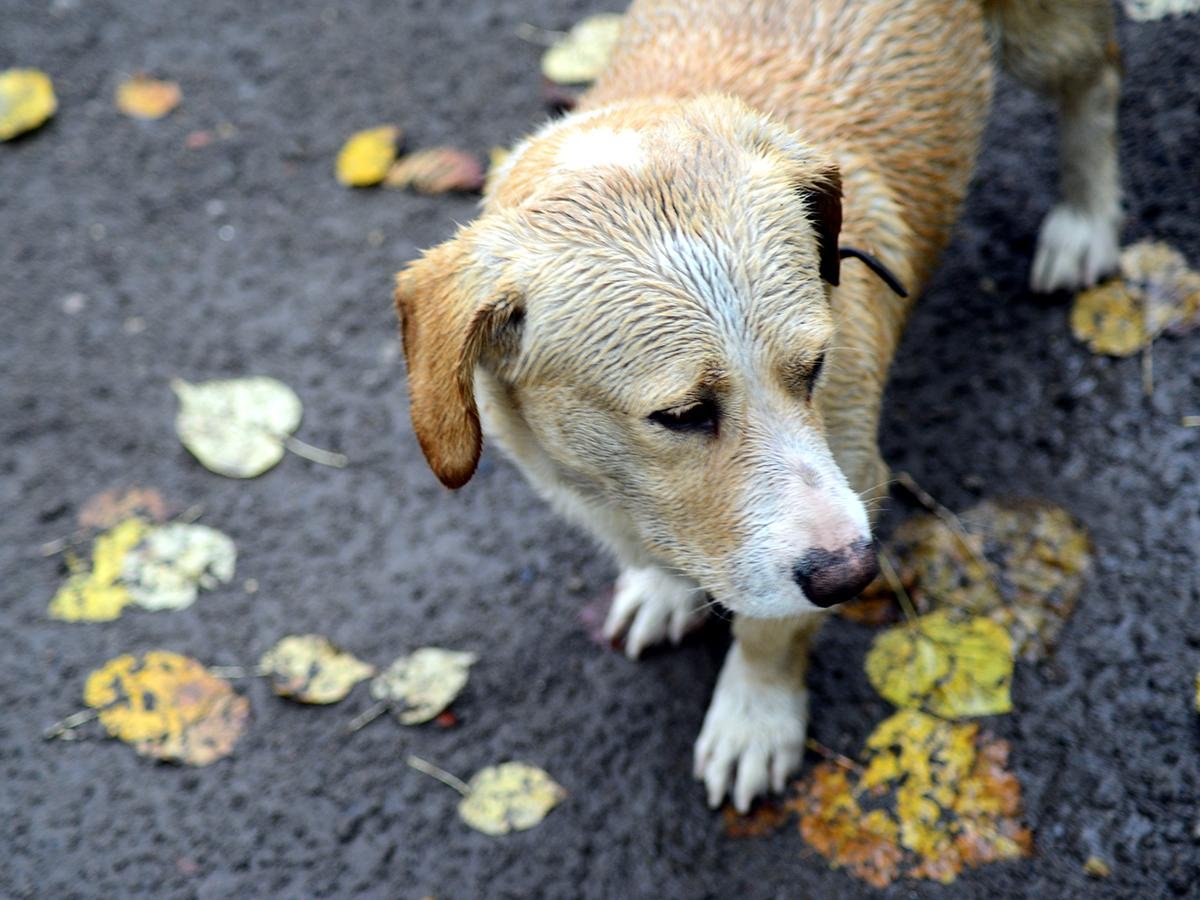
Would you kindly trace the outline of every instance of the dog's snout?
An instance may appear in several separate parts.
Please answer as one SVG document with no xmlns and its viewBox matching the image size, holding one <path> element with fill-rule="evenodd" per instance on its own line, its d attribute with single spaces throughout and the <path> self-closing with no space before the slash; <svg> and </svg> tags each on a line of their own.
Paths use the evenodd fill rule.
<svg viewBox="0 0 1200 900">
<path fill-rule="evenodd" d="M 793 570 L 793 577 L 812 603 L 824 609 L 857 596 L 878 575 L 879 567 L 874 542 L 869 539 L 864 539 L 835 551 L 820 549 L 811 550 L 797 562 Z"/>
</svg>

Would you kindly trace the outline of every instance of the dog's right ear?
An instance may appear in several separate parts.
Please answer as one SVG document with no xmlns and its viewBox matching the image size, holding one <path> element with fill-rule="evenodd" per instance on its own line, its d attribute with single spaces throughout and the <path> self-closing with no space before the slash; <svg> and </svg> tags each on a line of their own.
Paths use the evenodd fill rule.
<svg viewBox="0 0 1200 900">
<path fill-rule="evenodd" d="M 395 300 L 400 320 L 409 381 L 411 418 L 416 436 L 431 469 L 448 488 L 459 488 L 473 476 L 482 448 L 482 435 L 473 387 L 475 365 L 486 346 L 521 308 L 521 298 L 515 289 L 505 287 L 497 273 L 498 261 L 490 263 L 480 257 L 473 225 L 451 240 L 431 250 L 398 274 Z"/>
</svg>

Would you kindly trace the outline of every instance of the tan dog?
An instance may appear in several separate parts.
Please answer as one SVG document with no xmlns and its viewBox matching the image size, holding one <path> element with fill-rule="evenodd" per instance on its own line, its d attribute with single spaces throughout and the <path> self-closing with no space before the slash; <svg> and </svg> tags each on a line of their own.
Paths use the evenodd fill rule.
<svg viewBox="0 0 1200 900">
<path fill-rule="evenodd" d="M 715 806 L 729 791 L 740 810 L 770 787 L 779 790 L 801 761 L 807 725 L 806 661 L 809 641 L 829 605 L 855 595 L 877 572 L 868 515 L 889 479 L 875 440 L 885 378 L 909 305 L 866 266 L 840 262 L 839 243 L 868 250 L 914 292 L 925 284 L 968 187 L 990 100 L 995 53 L 1020 77 L 1057 98 L 1063 115 L 1062 200 L 1046 218 L 1033 268 L 1035 288 L 1071 287 L 1093 281 L 1116 263 L 1119 197 L 1114 131 L 1118 78 L 1109 0 L 636 0 L 609 68 L 575 111 L 520 144 L 489 187 L 480 219 L 400 273 L 396 298 L 402 320 L 415 432 L 435 474 L 455 488 L 470 479 L 481 451 L 481 423 L 560 512 L 591 530 L 616 556 L 622 568 L 607 629 L 634 656 L 653 641 L 679 638 L 702 617 L 710 595 L 736 614 L 735 637 L 696 745 L 695 770 Z"/>
</svg>

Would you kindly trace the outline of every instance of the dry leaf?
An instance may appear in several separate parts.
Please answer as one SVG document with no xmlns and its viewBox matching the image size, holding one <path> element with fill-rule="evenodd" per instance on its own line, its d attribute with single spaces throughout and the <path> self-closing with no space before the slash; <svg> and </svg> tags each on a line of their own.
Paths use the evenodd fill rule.
<svg viewBox="0 0 1200 900">
<path fill-rule="evenodd" d="M 82 528 L 106 529 L 133 515 L 150 521 L 161 522 L 167 518 L 167 504 L 159 491 L 153 488 L 134 488 L 125 489 L 114 488 L 94 495 L 85 502 L 77 515 L 77 523 Z"/>
<path fill-rule="evenodd" d="M 336 178 L 343 185 L 355 187 L 371 186 L 383 181 L 396 157 L 402 131 L 394 126 L 384 126 L 356 132 L 345 142 L 338 154 L 335 167 Z"/>
<path fill-rule="evenodd" d="M 116 619 L 133 600 L 128 588 L 121 580 L 126 556 L 144 538 L 149 526 L 139 519 L 131 518 L 97 536 L 93 544 L 91 569 L 73 572 L 51 600 L 48 610 L 49 617 L 66 621 L 107 621 Z M 72 560 L 72 568 L 78 568 L 78 564 Z"/>
<path fill-rule="evenodd" d="M 425 647 L 414 651 L 411 655 L 396 659 L 387 669 L 372 680 L 370 687 L 372 696 L 393 706 L 396 716 L 403 725 L 419 724 L 435 718 L 452 703 L 466 685 L 470 667 L 478 659 L 474 653 L 447 650 L 435 647 Z"/>
<path fill-rule="evenodd" d="M 900 874 L 950 883 L 964 867 L 1025 856 L 1031 852 L 1031 835 L 1020 824 L 1020 784 L 1005 768 L 1008 750 L 1004 741 L 979 737 L 977 725 L 955 725 L 907 708 L 881 723 L 868 738 L 863 770 L 853 774 L 833 763 L 820 763 L 803 782 L 795 805 L 800 815 L 800 830 L 805 839 L 836 867 L 844 867 L 876 887 L 885 887 Z"/>
<path fill-rule="evenodd" d="M 618 14 L 597 14 L 581 20 L 560 40 L 551 46 L 544 54 L 541 61 L 542 72 L 547 79 L 558 84 L 573 84 L 592 81 L 596 79 L 606 65 L 619 38 L 623 17 Z"/>
<path fill-rule="evenodd" d="M 1086 343 L 1093 352 L 1116 356 L 1128 356 L 1140 350 L 1160 334 L 1180 334 L 1200 325 L 1200 273 L 1191 270 L 1182 254 L 1164 243 L 1144 241 L 1125 248 L 1120 256 L 1120 277 L 1080 293 L 1076 298 L 1071 313 L 1071 326 L 1076 338 Z"/>
<path fill-rule="evenodd" d="M 1170 16 L 1181 16 L 1186 14 L 1200 12 L 1200 0 L 1122 0 L 1127 16 L 1136 21 L 1149 21 L 1161 19 Z"/>
<path fill-rule="evenodd" d="M 229 754 L 244 728 L 249 716 L 249 701 L 234 692 L 228 682 L 212 675 L 197 661 L 169 651 L 149 651 L 140 659 L 130 655 L 118 656 L 90 674 L 84 686 L 85 705 L 99 710 L 99 720 L 109 734 L 130 744 L 142 755 L 199 766 L 207 765 Z"/>
<path fill-rule="evenodd" d="M 1086 874 L 1091 877 L 1101 879 L 1111 876 L 1111 868 L 1102 858 L 1093 855 L 1088 857 L 1084 864 L 1083 868 Z"/>
<path fill-rule="evenodd" d="M 787 821 L 794 811 L 789 807 L 766 801 L 760 803 L 748 814 L 742 815 L 729 803 L 722 808 L 722 817 L 725 834 L 729 837 L 735 838 L 761 837 L 777 832 Z"/>
<path fill-rule="evenodd" d="M 277 694 L 305 703 L 314 704 L 329 704 L 342 700 L 357 683 L 375 674 L 374 667 L 341 650 L 320 634 L 286 636 L 273 646 L 260 660 L 260 668 L 272 678 L 272 686 Z"/>
<path fill-rule="evenodd" d="M 477 772 L 467 785 L 467 792 L 457 808 L 460 816 L 469 826 L 489 835 L 501 835 L 534 827 L 542 821 L 546 814 L 566 796 L 565 790 L 540 769 L 520 762 L 509 762 L 494 766 L 489 766 Z"/>
<path fill-rule="evenodd" d="M 57 102 L 50 78 L 40 70 L 12 68 L 0 72 L 0 141 L 6 141 L 40 126 L 54 114 L 57 108 Z"/>
<path fill-rule="evenodd" d="M 130 117 L 151 120 L 162 118 L 176 108 L 182 99 L 182 94 L 178 84 L 170 81 L 162 81 L 143 75 L 135 75 L 121 83 L 117 88 L 114 100 L 119 111 Z"/>
<path fill-rule="evenodd" d="M 961 515 L 965 538 L 935 515 L 919 515 L 900 524 L 888 546 L 889 557 L 898 561 L 900 579 L 919 612 L 946 608 L 988 617 L 1005 627 L 1012 636 L 1016 655 L 1031 662 L 1047 655 L 1077 602 L 1092 560 L 1088 534 L 1064 509 L 1042 501 L 985 501 L 981 502 Z M 867 591 L 888 592 L 887 586 L 875 585 Z"/>
<path fill-rule="evenodd" d="M 236 560 L 236 546 L 230 538 L 218 530 L 198 524 L 171 523 L 150 529 L 139 543 L 124 556 L 120 581 L 127 587 L 133 603 L 148 610 L 176 610 L 186 608 L 194 602 L 200 588 L 211 589 L 232 579 Z"/>
<path fill-rule="evenodd" d="M 286 385 L 267 376 L 193 383 L 174 378 L 170 385 L 181 403 L 175 424 L 177 433 L 184 446 L 207 468 L 219 474 L 237 478 L 255 477 L 277 464 L 284 454 L 284 441 L 300 424 L 303 406 L 296 394 Z"/>
<path fill-rule="evenodd" d="M 1011 711 L 1012 639 L 1004 628 L 987 618 L 965 616 L 950 610 L 942 610 L 889 629 L 877 635 L 867 656 L 865 666 L 869 679 L 881 695 L 899 707 L 921 708 L 941 717 L 958 718 L 999 714 Z"/>
<path fill-rule="evenodd" d="M 450 147 L 435 147 L 405 155 L 393 164 L 388 171 L 383 183 L 389 188 L 410 188 L 423 194 L 438 194 L 455 191 L 466 192 L 476 192 L 482 188 L 485 180 L 483 169 L 478 159 L 463 151 Z"/>
</svg>

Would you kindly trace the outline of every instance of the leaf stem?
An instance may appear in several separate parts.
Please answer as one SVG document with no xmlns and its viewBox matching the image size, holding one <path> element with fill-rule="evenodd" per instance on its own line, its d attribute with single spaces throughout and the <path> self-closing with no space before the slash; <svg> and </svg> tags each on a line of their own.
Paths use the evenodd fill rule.
<svg viewBox="0 0 1200 900">
<path fill-rule="evenodd" d="M 43 739 L 48 740 L 59 738 L 70 739 L 64 737 L 74 729 L 97 718 L 100 710 L 89 708 L 72 714 L 59 721 L 43 732 Z"/>
<path fill-rule="evenodd" d="M 881 549 L 878 554 L 879 562 L 889 586 L 900 602 L 905 617 L 910 623 L 918 617 L 914 605 L 888 554 L 885 550 Z"/>
<path fill-rule="evenodd" d="M 350 721 L 347 726 L 347 733 L 355 733 L 376 720 L 386 713 L 389 707 L 389 703 L 381 701 L 373 705 Z"/>
<path fill-rule="evenodd" d="M 270 674 L 270 670 L 263 666 L 257 665 L 252 667 L 234 666 L 213 666 L 207 667 L 207 671 L 215 677 L 229 679 L 238 679 L 256 677 L 263 677 Z"/>
<path fill-rule="evenodd" d="M 864 771 L 863 767 L 851 759 L 833 750 L 811 737 L 806 739 L 806 746 L 826 759 L 847 770 L 860 774 Z"/>
<path fill-rule="evenodd" d="M 454 790 L 464 797 L 469 796 L 470 788 L 465 782 L 443 769 L 417 756 L 411 754 L 406 757 L 406 763 L 413 768 L 436 779 Z"/>
<path fill-rule="evenodd" d="M 287 435 L 282 438 L 283 445 L 294 454 L 318 464 L 336 468 L 345 468 L 348 464 L 348 459 L 344 454 L 315 447 L 291 435 Z"/>
</svg>

